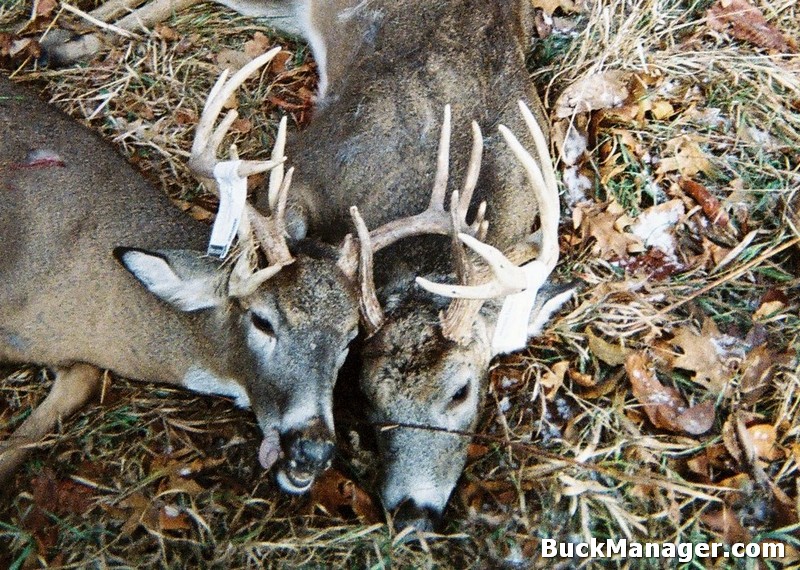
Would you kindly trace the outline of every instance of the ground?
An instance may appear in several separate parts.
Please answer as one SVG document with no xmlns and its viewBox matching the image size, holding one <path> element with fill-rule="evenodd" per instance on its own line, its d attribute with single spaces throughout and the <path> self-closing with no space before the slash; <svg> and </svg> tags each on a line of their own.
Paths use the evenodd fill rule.
<svg viewBox="0 0 800 570">
<path fill-rule="evenodd" d="M 307 497 L 284 496 L 255 463 L 258 435 L 251 414 L 236 410 L 229 401 L 109 377 L 102 402 L 66 421 L 6 487 L 0 511 L 0 565 L 11 568 L 339 566 L 348 567 L 708 567 L 777 568 L 797 561 L 800 386 L 797 355 L 798 235 L 795 196 L 800 184 L 800 60 L 793 38 L 800 37 L 800 14 L 794 0 L 608 1 L 536 0 L 538 37 L 529 58 L 532 79 L 550 114 L 562 185 L 561 257 L 556 278 L 582 281 L 577 297 L 525 351 L 497 362 L 466 472 L 453 496 L 443 533 L 410 541 L 388 529 L 369 494 L 372 455 L 351 436 L 361 425 L 346 417 L 340 427 L 341 452 L 334 471 Z M 30 0 L 4 0 L 0 7 L 0 63 L 15 79 L 33 85 L 58 106 L 107 137 L 190 215 L 209 220 L 215 204 L 188 174 L 184 163 L 201 105 L 220 69 L 279 43 L 286 49 L 279 62 L 240 91 L 237 103 L 242 118 L 234 127 L 242 156 L 259 157 L 270 147 L 278 116 L 289 112 L 297 129 L 310 120 L 315 68 L 304 45 L 275 35 L 258 23 L 208 3 L 175 15 L 166 24 L 106 51 L 89 64 L 55 70 L 36 67 L 36 41 L 55 17 L 62 26 L 85 30 L 92 27 L 48 0 L 37 1 L 34 21 Z M 581 543 L 590 537 L 664 542 L 785 543 L 786 559 L 736 560 L 721 557 L 669 563 L 652 559 L 540 560 L 542 539 Z M 3 436 L 47 393 L 47 375 L 35 368 L 4 369 L 0 404 Z"/>
</svg>

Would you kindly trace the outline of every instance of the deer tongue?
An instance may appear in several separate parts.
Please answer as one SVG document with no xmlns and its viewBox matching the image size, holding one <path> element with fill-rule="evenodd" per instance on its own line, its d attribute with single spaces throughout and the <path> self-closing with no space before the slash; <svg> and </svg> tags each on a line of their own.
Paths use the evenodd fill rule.
<svg viewBox="0 0 800 570">
<path fill-rule="evenodd" d="M 265 470 L 269 470 L 280 457 L 280 445 L 279 434 L 277 430 L 271 430 L 265 434 L 265 435 L 260 446 L 258 455 L 259 461 Z"/>
</svg>

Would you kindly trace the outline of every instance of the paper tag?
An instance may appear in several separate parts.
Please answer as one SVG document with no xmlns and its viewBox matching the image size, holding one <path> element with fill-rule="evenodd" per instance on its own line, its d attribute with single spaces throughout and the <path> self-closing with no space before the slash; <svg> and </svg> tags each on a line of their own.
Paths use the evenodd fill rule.
<svg viewBox="0 0 800 570">
<path fill-rule="evenodd" d="M 532 311 L 535 305 L 538 292 L 550 274 L 550 270 L 545 264 L 538 261 L 533 261 L 521 267 L 523 268 L 527 279 L 527 285 L 524 291 L 506 297 L 500 311 L 492 340 L 492 351 L 493 355 L 509 353 L 523 348 L 527 345 L 529 322 Z"/>
<path fill-rule="evenodd" d="M 247 179 L 239 176 L 238 171 L 241 160 L 219 162 L 214 169 L 214 174 L 219 190 L 220 204 L 212 230 L 207 251 L 208 255 L 223 259 L 227 256 L 239 226 L 246 202 L 247 192 Z"/>
</svg>

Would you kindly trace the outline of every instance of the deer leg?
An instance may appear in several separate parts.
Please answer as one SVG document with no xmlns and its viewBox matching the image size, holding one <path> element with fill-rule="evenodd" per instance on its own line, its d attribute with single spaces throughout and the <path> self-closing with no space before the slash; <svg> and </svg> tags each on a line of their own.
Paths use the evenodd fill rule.
<svg viewBox="0 0 800 570">
<path fill-rule="evenodd" d="M 29 451 L 29 447 L 35 444 L 54 430 L 60 420 L 64 419 L 85 405 L 98 390 L 101 382 L 101 370 L 91 365 L 80 363 L 71 366 L 57 369 L 54 383 L 48 395 L 6 441 L 0 443 L 0 482 L 11 475 L 23 462 Z"/>
<path fill-rule="evenodd" d="M 116 29 L 131 32 L 151 27 L 167 19 L 173 14 L 205 0 L 152 0 L 132 11 L 137 5 L 142 4 L 143 0 L 110 0 L 93 11 L 89 15 L 90 19 L 99 25 L 106 23 L 124 12 L 131 11 L 112 25 Z M 98 53 L 104 45 L 104 36 L 100 33 L 93 33 L 76 36 L 64 30 L 54 30 L 42 39 L 41 44 L 50 60 L 57 65 L 66 65 L 90 58 Z M 105 36 L 106 41 L 113 43 L 120 41 L 120 35 Z"/>
</svg>

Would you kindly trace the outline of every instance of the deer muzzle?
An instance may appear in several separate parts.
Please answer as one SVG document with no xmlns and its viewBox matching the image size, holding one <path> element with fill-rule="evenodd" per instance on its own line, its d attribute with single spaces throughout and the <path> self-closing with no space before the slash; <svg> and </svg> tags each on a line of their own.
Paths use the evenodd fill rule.
<svg viewBox="0 0 800 570">
<path fill-rule="evenodd" d="M 282 489 L 290 493 L 299 494 L 306 492 L 311 486 L 318 475 L 327 469 L 331 464 L 335 447 L 333 435 L 321 419 L 315 419 L 304 429 L 297 429 L 289 431 L 281 436 L 281 447 L 284 451 L 284 456 L 279 465 L 277 480 Z"/>
</svg>

